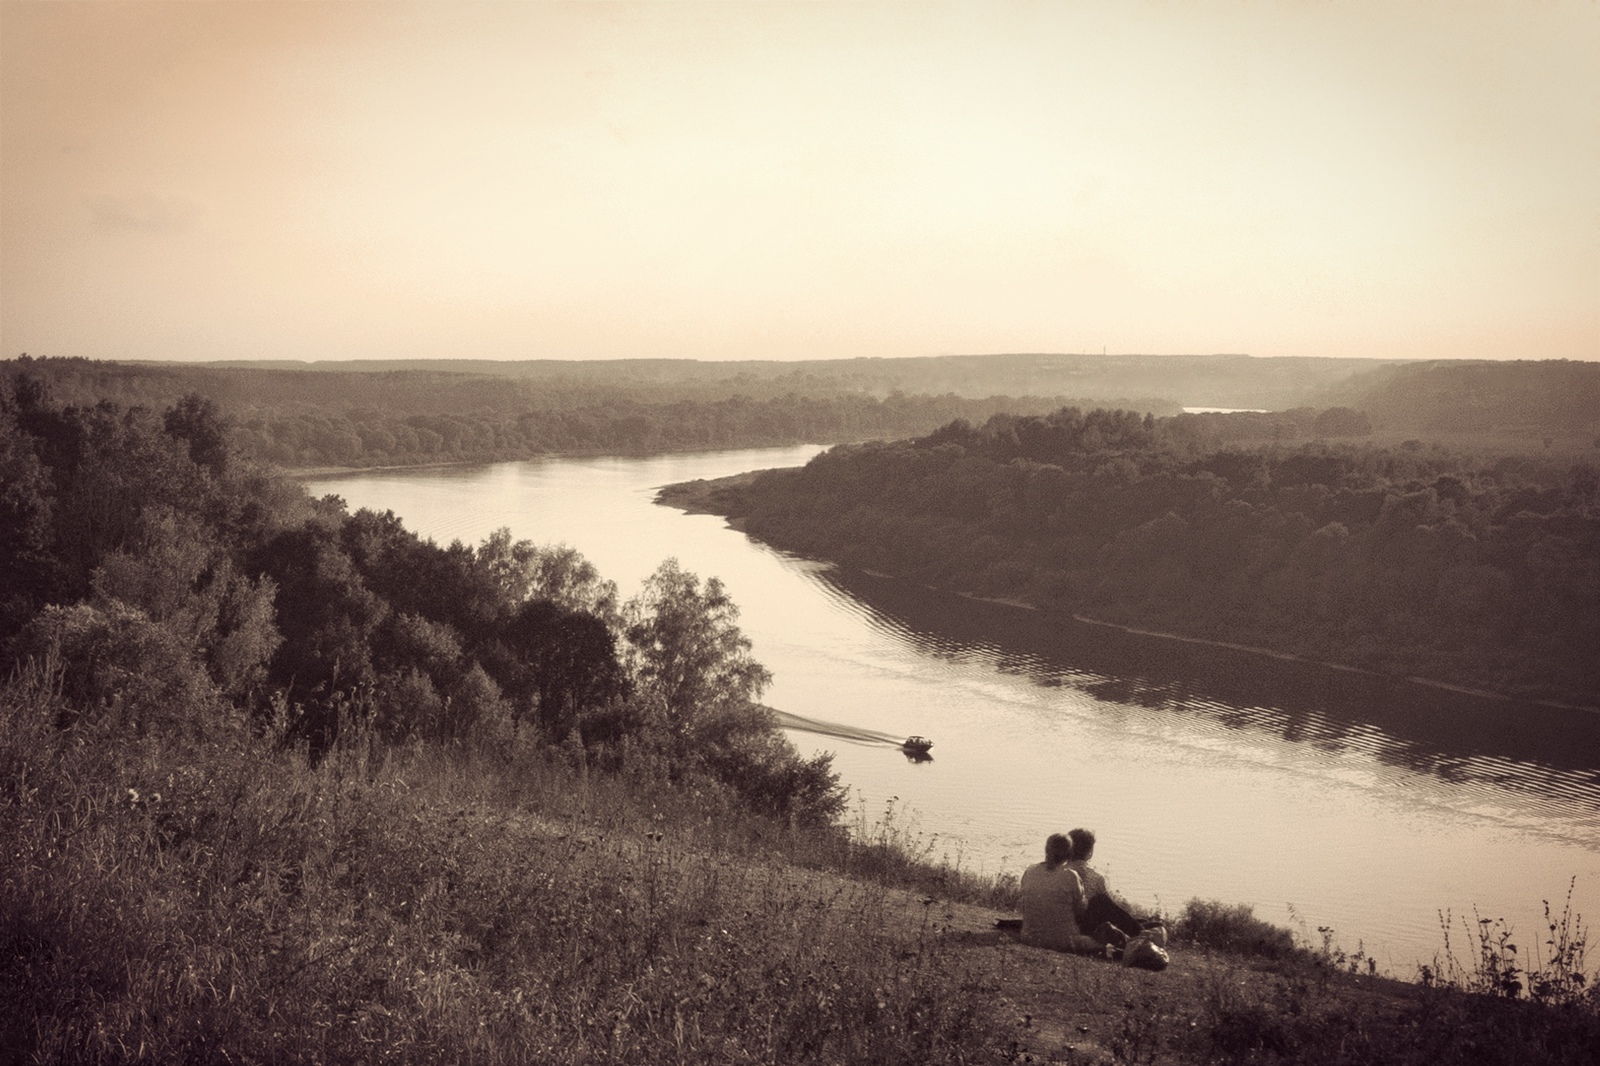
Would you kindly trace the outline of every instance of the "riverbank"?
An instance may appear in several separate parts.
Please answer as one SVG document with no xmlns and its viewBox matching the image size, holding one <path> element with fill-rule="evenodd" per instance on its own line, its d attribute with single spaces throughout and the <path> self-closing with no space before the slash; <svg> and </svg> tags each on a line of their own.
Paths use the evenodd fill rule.
<svg viewBox="0 0 1600 1066">
<path fill-rule="evenodd" d="M 1387 672 L 1327 659 L 1306 656 L 1270 648 L 1101 619 L 1056 604 L 1035 602 L 1020 598 L 984 596 L 954 587 L 941 590 L 970 600 L 1030 611 L 1063 614 L 1078 622 L 1152 640 L 1215 648 L 1261 657 L 1446 691 L 1499 702 L 1524 704 L 1560 710 L 1600 714 L 1600 705 L 1534 697 L 1463 683 L 1460 679 L 1427 677 L 1401 672 Z M 748 533 L 746 518 L 740 513 L 741 495 L 764 471 L 753 471 L 723 478 L 705 479 L 662 487 L 655 502 L 690 513 L 725 516 L 732 527 Z M 862 571 L 880 579 L 905 580 L 902 576 L 875 569 Z M 817 557 L 816 561 L 837 565 L 837 560 Z M 789 550 L 782 544 L 773 544 L 781 550 Z"/>
<path fill-rule="evenodd" d="M 607 458 L 642 459 L 676 455 L 711 454 L 733 450 L 764 450 L 776 447 L 831 446 L 815 442 L 800 441 L 779 445 L 752 445 L 747 449 L 714 445 L 678 448 L 663 452 L 628 453 L 610 449 L 588 449 L 553 451 L 460 460 L 365 466 L 278 467 L 284 475 L 297 480 L 360 475 L 383 472 L 479 467 L 495 463 Z"/>
<path fill-rule="evenodd" d="M 894 749 L 788 733 L 804 754 L 832 751 L 855 808 L 881 814 L 889 797 L 937 858 L 947 853 L 969 871 L 1018 873 L 1046 833 L 1079 823 L 1100 831 L 1114 882 L 1141 904 L 1181 905 L 1190 894 L 1253 903 L 1261 916 L 1289 924 L 1288 901 L 1311 929 L 1328 924 L 1351 947 L 1360 939 L 1390 972 L 1410 973 L 1437 950 L 1439 907 L 1506 916 L 1524 937 L 1540 928 L 1539 899 L 1558 897 L 1571 873 L 1580 874 L 1576 906 L 1596 914 L 1592 768 L 1600 756 L 1572 716 L 1512 714 L 1443 693 L 1202 647 L 1135 637 L 1034 611 L 1014 610 L 829 570 L 749 540 L 711 519 L 652 504 L 657 485 L 803 462 L 810 449 L 766 457 L 724 453 L 712 459 L 521 464 L 311 484 L 314 492 L 344 494 L 351 508 L 391 509 L 428 537 L 474 543 L 500 524 L 537 539 L 569 543 L 625 587 L 669 554 L 698 574 L 723 578 L 757 657 L 777 677 L 764 702 L 813 718 L 935 739 L 933 764 L 913 765 Z M 1364 858 L 1407 873 L 1357 891 L 1345 886 L 1343 872 Z M 1505 860 L 1481 878 L 1454 873 L 1459 855 L 1496 852 Z M 1220 823 L 1240 826 L 1226 855 L 1200 845 Z"/>
</svg>

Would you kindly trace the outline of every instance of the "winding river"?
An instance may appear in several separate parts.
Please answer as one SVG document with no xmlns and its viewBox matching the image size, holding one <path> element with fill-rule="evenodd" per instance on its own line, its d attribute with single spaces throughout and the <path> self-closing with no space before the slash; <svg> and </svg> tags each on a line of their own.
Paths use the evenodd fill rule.
<svg viewBox="0 0 1600 1066">
<path fill-rule="evenodd" d="M 1250 903 L 1258 914 L 1320 945 L 1323 926 L 1347 952 L 1362 948 L 1387 972 L 1405 978 L 1441 950 L 1440 912 L 1453 912 L 1457 955 L 1470 945 L 1460 917 L 1506 919 L 1526 957 L 1544 937 L 1542 900 L 1559 916 L 1574 877 L 1573 910 L 1600 918 L 1600 715 L 1523 705 L 1087 625 L 1005 605 L 982 603 L 873 575 L 840 573 L 756 543 L 715 516 L 689 515 L 652 503 L 656 489 L 668 483 L 802 463 L 821 449 L 804 447 L 645 458 L 556 459 L 475 467 L 370 472 L 309 480 L 314 494 L 337 493 L 353 508 L 391 509 L 425 537 L 476 543 L 503 525 L 516 537 L 575 546 L 629 595 L 666 556 L 727 584 L 758 657 L 776 676 L 765 701 L 785 712 L 870 733 L 932 737 L 934 760 L 913 764 L 892 743 L 790 730 L 801 751 L 829 750 L 863 820 L 876 822 L 892 807 L 892 825 L 931 855 L 982 873 L 1017 873 L 1040 857 L 1044 836 L 1082 824 L 1100 836 L 1096 864 L 1118 890 L 1139 904 L 1175 912 L 1191 897 Z"/>
</svg>

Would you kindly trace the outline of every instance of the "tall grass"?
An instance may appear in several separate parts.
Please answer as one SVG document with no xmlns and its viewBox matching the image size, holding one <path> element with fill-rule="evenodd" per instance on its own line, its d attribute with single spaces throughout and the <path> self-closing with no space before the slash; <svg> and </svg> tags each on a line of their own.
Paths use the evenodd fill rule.
<svg viewBox="0 0 1600 1066">
<path fill-rule="evenodd" d="M 1466 925 L 1475 953 L 1464 963 L 1451 951 L 1451 921 L 1443 916 L 1444 956 L 1422 971 L 1418 984 L 1405 985 L 1380 977 L 1364 952 L 1347 953 L 1334 944 L 1332 929 L 1320 928 L 1321 945 L 1301 944 L 1291 932 L 1256 918 L 1249 907 L 1193 899 L 1172 925 L 1178 941 L 1249 960 L 1265 969 L 1263 979 L 1243 982 L 1234 968 L 1213 969 L 1198 996 L 1198 1012 L 1162 1026 L 1147 1022 L 1138 1028 L 1142 1049 L 1163 1048 L 1182 1057 L 1206 1062 L 1418 1066 L 1543 1063 L 1591 1064 L 1600 1045 L 1600 1002 L 1584 969 L 1586 934 L 1570 907 L 1570 888 L 1566 909 L 1556 918 L 1546 903 L 1547 950 L 1524 961 L 1504 922 L 1483 920 Z M 1130 1008 L 1123 1027 L 1143 1016 Z"/>
<path fill-rule="evenodd" d="M 893 919 L 881 884 L 818 879 L 789 864 L 748 858 L 792 830 L 739 813 L 715 795 L 666 786 L 644 774 L 595 775 L 558 753 L 516 740 L 490 749 L 384 748 L 353 728 L 318 766 L 224 719 L 178 736 L 136 736 L 88 723 L 57 730 L 58 700 L 37 676 L 0 691 L 0 996 L 0 1058 L 45 1062 L 387 1061 L 402 1062 L 888 1062 L 999 1061 L 991 991 L 926 931 Z"/>
</svg>

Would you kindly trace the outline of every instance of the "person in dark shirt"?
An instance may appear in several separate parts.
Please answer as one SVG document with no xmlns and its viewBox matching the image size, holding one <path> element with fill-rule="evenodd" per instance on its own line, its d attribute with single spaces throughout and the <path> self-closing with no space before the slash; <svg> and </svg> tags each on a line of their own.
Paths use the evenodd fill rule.
<svg viewBox="0 0 1600 1066">
<path fill-rule="evenodd" d="M 1088 865 L 1093 855 L 1096 839 L 1092 830 L 1077 828 L 1066 834 L 1071 842 L 1071 856 L 1066 865 L 1078 875 L 1084 891 L 1085 903 L 1081 921 L 1084 928 L 1097 930 L 1097 934 L 1103 933 L 1108 926 L 1122 935 L 1122 939 L 1112 935 L 1105 938 L 1120 945 L 1126 938 L 1140 936 L 1145 931 L 1141 920 L 1132 914 L 1112 897 L 1104 877 Z"/>
</svg>

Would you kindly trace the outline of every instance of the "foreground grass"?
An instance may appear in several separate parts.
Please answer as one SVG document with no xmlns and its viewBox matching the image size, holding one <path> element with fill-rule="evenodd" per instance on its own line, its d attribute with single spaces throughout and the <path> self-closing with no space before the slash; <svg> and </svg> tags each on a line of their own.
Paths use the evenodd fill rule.
<svg viewBox="0 0 1600 1066">
<path fill-rule="evenodd" d="M 1461 991 L 1466 979 L 1411 985 L 1350 973 L 1349 959 L 1304 948 L 1238 909 L 1196 903 L 1182 917 L 1172 970 L 1157 975 L 1019 946 L 992 927 L 1014 889 L 928 866 L 890 824 L 849 838 L 748 817 L 708 787 L 668 786 L 641 770 L 604 776 L 556 753 L 511 739 L 485 749 L 381 751 L 365 740 L 341 746 L 318 766 L 226 724 L 157 737 L 107 723 L 57 730 L 49 691 L 16 684 L 0 695 L 0 1062 L 908 1063 L 1041 1061 L 1358 1063 L 1589 1062 L 1600 1035 L 1593 998 L 1574 993 L 1545 1003 Z"/>
<path fill-rule="evenodd" d="M 0 716 L 4 796 L 0 819 L 7 868 L 0 880 L 0 1045 L 17 1061 L 896 1062 L 999 1061 L 1002 1034 L 988 1005 L 992 989 L 975 985 L 941 940 L 883 917 L 889 889 L 853 880 L 820 881 L 768 856 L 774 827 L 734 816 L 718 800 L 623 777 L 593 778 L 536 749 L 447 753 L 423 748 L 379 759 L 369 747 L 346 746 L 314 769 L 230 729 L 183 741 L 55 730 L 41 700 L 12 696 Z"/>
</svg>

